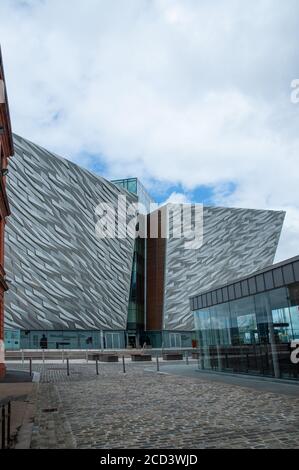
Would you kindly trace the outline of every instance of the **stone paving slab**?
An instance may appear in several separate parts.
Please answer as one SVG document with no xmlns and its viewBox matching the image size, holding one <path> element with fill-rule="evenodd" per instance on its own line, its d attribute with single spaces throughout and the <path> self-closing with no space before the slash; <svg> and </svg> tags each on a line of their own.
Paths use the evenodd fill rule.
<svg viewBox="0 0 299 470">
<path fill-rule="evenodd" d="M 31 395 L 34 388 L 34 383 L 28 381 L 24 383 L 20 381 L 22 374 L 18 375 L 18 373 L 14 381 L 14 374 L 10 372 L 7 376 L 8 376 L 5 381 L 3 380 L 0 384 L 0 401 L 3 400 L 3 401 L 10 400 L 11 402 L 11 442 L 10 447 L 14 447 L 16 443 L 19 430 L 23 424 L 28 411 L 30 395 Z"/>
<path fill-rule="evenodd" d="M 121 364 L 107 364 L 100 366 L 100 376 L 95 375 L 94 365 L 84 364 L 72 365 L 69 378 L 64 368 L 56 364 L 44 366 L 36 364 L 34 369 L 42 374 L 37 399 L 37 411 L 33 427 L 32 448 L 99 448 L 103 449 L 124 448 L 170 448 L 185 449 L 196 448 L 299 448 L 299 397 L 242 387 L 232 384 L 209 381 L 207 378 L 179 376 L 147 372 L 145 365 L 131 363 L 126 374 L 123 374 Z"/>
</svg>

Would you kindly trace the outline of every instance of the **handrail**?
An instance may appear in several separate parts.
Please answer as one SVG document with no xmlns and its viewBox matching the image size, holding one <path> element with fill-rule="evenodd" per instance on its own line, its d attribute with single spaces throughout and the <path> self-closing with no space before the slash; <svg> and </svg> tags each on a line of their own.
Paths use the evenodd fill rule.
<svg viewBox="0 0 299 470">
<path fill-rule="evenodd" d="M 0 435 L 1 433 L 0 448 L 3 449 L 9 449 L 11 444 L 11 401 L 6 399 L 7 400 L 2 400 L 0 403 Z"/>
</svg>

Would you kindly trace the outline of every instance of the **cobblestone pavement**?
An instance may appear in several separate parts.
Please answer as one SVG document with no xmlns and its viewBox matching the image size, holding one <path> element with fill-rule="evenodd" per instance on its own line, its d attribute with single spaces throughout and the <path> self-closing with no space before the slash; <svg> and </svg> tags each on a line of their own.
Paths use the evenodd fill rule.
<svg viewBox="0 0 299 470">
<path fill-rule="evenodd" d="M 44 367 L 37 364 L 34 369 L 41 372 L 41 382 L 39 386 L 37 408 L 31 444 L 33 448 L 175 448 L 299 448 L 299 396 L 289 396 L 251 389 L 225 383 L 217 383 L 204 379 L 153 373 L 147 370 L 145 365 L 130 364 L 125 375 L 120 364 L 100 364 L 100 376 L 95 375 L 95 366 L 91 364 L 71 365 L 71 376 L 66 376 L 65 366 L 55 364 Z"/>
</svg>

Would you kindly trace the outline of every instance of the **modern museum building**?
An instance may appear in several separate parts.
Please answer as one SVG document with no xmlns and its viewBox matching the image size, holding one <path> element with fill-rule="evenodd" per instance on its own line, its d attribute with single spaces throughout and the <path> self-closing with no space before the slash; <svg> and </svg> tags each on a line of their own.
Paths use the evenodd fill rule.
<svg viewBox="0 0 299 470">
<path fill-rule="evenodd" d="M 298 286 L 298 262 L 291 264 L 294 278 L 288 279 L 282 267 L 283 282 L 280 286 L 276 282 L 276 271 L 271 271 L 285 214 L 281 211 L 190 205 L 191 224 L 202 238 L 202 243 L 194 248 L 186 247 L 186 237 L 165 236 L 160 226 L 164 217 L 171 227 L 178 205 L 168 204 L 152 209 L 153 200 L 137 178 L 110 181 L 21 137 L 14 135 L 15 156 L 11 161 L 7 181 L 7 191 L 11 212 L 6 228 L 5 267 L 9 289 L 5 296 L 5 340 L 7 349 L 32 349 L 44 346 L 50 349 L 107 348 L 142 347 L 145 343 L 153 347 L 190 347 L 198 342 L 197 330 L 201 330 L 200 341 L 204 347 L 246 347 L 259 341 L 262 345 L 271 334 L 277 336 L 279 328 L 291 336 L 291 328 L 298 330 Z M 146 221 L 146 236 L 124 236 L 117 218 L 117 236 L 98 237 L 96 228 L 99 221 L 98 206 L 118 207 L 121 195 L 127 207 L 142 202 L 144 209 L 138 220 Z M 277 315 L 273 319 L 273 331 L 266 328 L 267 319 L 262 307 L 266 297 Z M 153 216 L 159 221 L 156 237 L 148 236 Z M 202 219 L 200 225 L 195 225 L 196 211 L 201 206 Z M 251 275 L 250 279 L 235 284 L 235 279 L 243 279 Z M 213 289 L 220 285 L 229 286 L 219 291 Z M 251 282 L 256 282 L 256 291 L 251 290 Z M 248 367 L 253 368 L 251 354 Z M 139 231 L 139 221 L 133 230 Z M 288 323 L 291 327 L 276 326 Z"/>
</svg>

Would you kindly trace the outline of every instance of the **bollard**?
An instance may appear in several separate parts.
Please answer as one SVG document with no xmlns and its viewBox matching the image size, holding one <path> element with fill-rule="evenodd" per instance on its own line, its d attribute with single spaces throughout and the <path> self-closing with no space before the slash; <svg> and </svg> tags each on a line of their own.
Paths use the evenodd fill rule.
<svg viewBox="0 0 299 470">
<path fill-rule="evenodd" d="M 62 349 L 62 363 L 64 363 L 64 349 Z"/>
<path fill-rule="evenodd" d="M 123 370 L 124 373 L 126 373 L 125 362 L 125 358 L 126 357 L 122 356 Z"/>
<path fill-rule="evenodd" d="M 22 348 L 22 363 L 24 366 L 24 351 Z"/>
<path fill-rule="evenodd" d="M 98 359 L 96 359 L 96 374 L 99 375 L 98 361 Z"/>
<path fill-rule="evenodd" d="M 5 430 L 6 432 L 5 425 L 5 405 L 2 405 L 2 437 L 1 448 L 4 449 L 5 449 Z"/>
<path fill-rule="evenodd" d="M 7 423 L 7 447 L 11 446 L 10 445 L 10 441 L 11 423 L 11 403 L 9 400 L 8 404 Z"/>
<path fill-rule="evenodd" d="M 66 360 L 67 364 L 67 376 L 71 375 L 70 374 L 69 361 L 69 360 L 68 356 Z"/>
<path fill-rule="evenodd" d="M 43 348 L 42 352 L 42 356 L 43 366 L 45 363 L 45 351 Z"/>
<path fill-rule="evenodd" d="M 157 354 L 156 358 L 157 368 L 157 372 L 159 372 L 159 358 Z"/>
<path fill-rule="evenodd" d="M 189 362 L 188 351 L 186 351 L 186 365 L 189 365 Z"/>
<path fill-rule="evenodd" d="M 86 350 L 86 361 L 88 364 L 88 350 Z"/>
<path fill-rule="evenodd" d="M 29 368 L 30 376 L 32 376 L 32 359 L 30 356 L 29 361 Z"/>
<path fill-rule="evenodd" d="M 197 357 L 198 365 L 198 369 L 200 369 L 200 355 L 198 352 Z"/>
</svg>

